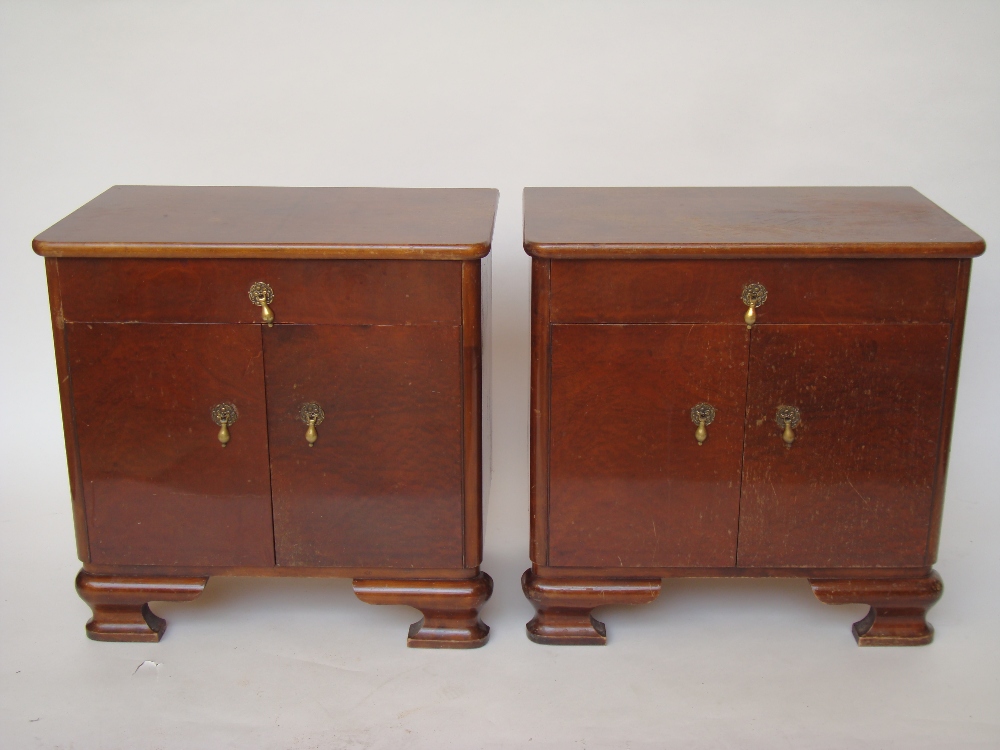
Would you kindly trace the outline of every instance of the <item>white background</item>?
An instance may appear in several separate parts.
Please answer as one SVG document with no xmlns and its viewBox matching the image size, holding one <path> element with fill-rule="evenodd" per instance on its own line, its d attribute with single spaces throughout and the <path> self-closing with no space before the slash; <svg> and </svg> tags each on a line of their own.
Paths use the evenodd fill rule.
<svg viewBox="0 0 1000 750">
<path fill-rule="evenodd" d="M 277 2 L 137 2 L 7 2 L 0 6 L 0 484 L 0 743 L 3 747 L 536 748 L 785 747 L 997 747 L 1000 743 L 1000 555 L 1000 388 L 1000 2 Z M 407 650 L 404 632 L 417 613 L 405 607 L 372 607 L 355 600 L 348 580 L 214 579 L 197 602 L 153 607 L 172 623 L 161 644 L 98 644 L 83 637 L 89 610 L 74 594 L 75 554 L 42 260 L 29 249 L 32 236 L 115 183 L 497 187 L 501 194 L 494 246 L 494 473 L 484 567 L 496 578 L 496 594 L 483 613 L 493 633 L 486 648 L 467 652 Z M 931 614 L 938 638 L 926 649 L 858 649 L 849 631 L 865 607 L 820 605 L 804 580 L 671 581 L 651 606 L 603 610 L 611 638 L 605 648 L 540 647 L 526 640 L 522 624 L 533 614 L 517 582 L 527 563 L 528 263 L 520 245 L 520 191 L 524 185 L 824 185 L 913 185 L 995 245 L 974 267 L 939 565 L 947 593 Z"/>
</svg>

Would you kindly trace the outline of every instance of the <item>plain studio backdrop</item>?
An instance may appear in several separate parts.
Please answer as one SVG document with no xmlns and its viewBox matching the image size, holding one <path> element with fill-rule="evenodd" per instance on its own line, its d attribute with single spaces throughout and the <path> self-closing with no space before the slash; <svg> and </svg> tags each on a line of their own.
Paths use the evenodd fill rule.
<svg viewBox="0 0 1000 750">
<path fill-rule="evenodd" d="M 0 352 L 0 534 L 0 743 L 3 747 L 118 748 L 389 748 L 893 747 L 1000 746 L 1000 439 L 1000 3 L 988 2 L 145 2 L 8 2 L 0 6 Z M 160 644 L 101 644 L 84 638 L 89 609 L 74 593 L 75 551 L 43 263 L 29 248 L 33 236 L 111 185 L 136 184 L 496 187 L 501 193 L 494 243 L 493 326 L 494 469 L 483 567 L 496 579 L 496 593 L 483 612 L 493 634 L 485 649 L 463 652 L 406 649 L 404 633 L 416 610 L 362 604 L 345 580 L 215 578 L 194 603 L 154 606 L 171 624 Z M 533 614 L 518 585 L 528 563 L 529 260 L 521 249 L 521 189 L 528 185 L 885 185 L 912 185 L 985 237 L 991 249 L 974 264 L 939 564 L 947 592 L 929 616 L 938 633 L 933 646 L 911 649 L 858 649 L 849 627 L 867 608 L 819 604 L 804 580 L 672 580 L 651 606 L 600 610 L 611 635 L 606 648 L 537 646 L 526 639 L 523 625 Z M 141 415 L 121 429 L 140 431 Z"/>
</svg>

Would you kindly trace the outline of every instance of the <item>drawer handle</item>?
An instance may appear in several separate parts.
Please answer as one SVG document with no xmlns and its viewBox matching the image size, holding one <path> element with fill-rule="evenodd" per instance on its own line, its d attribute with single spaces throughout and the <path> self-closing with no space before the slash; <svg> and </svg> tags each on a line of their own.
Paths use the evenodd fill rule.
<svg viewBox="0 0 1000 750">
<path fill-rule="evenodd" d="M 786 446 L 790 448 L 796 437 L 793 429 L 799 425 L 800 421 L 800 410 L 794 406 L 782 405 L 777 408 L 776 421 L 778 426 L 783 428 L 782 438 Z"/>
<path fill-rule="evenodd" d="M 748 284 L 743 287 L 741 298 L 743 302 L 748 308 L 743 318 L 749 330 L 756 322 L 757 318 L 756 309 L 763 305 L 767 298 L 767 290 L 761 283 L 754 282 Z"/>
<path fill-rule="evenodd" d="M 699 446 L 703 444 L 708 436 L 706 426 L 711 424 L 714 420 L 716 415 L 716 410 L 712 405 L 703 402 L 696 405 L 691 409 L 690 414 L 692 422 L 696 424 L 695 438 Z"/>
<path fill-rule="evenodd" d="M 310 449 L 314 445 L 318 438 L 316 427 L 323 422 L 325 415 L 320 405 L 315 402 L 309 402 L 301 405 L 299 412 L 300 420 L 308 425 L 305 435 L 305 439 Z"/>
<path fill-rule="evenodd" d="M 229 426 L 235 423 L 238 418 L 238 412 L 235 405 L 229 402 L 222 402 L 212 407 L 211 416 L 215 424 L 221 426 L 216 438 L 224 449 L 230 440 Z"/>
<path fill-rule="evenodd" d="M 272 288 L 265 282 L 259 281 L 252 284 L 248 292 L 251 302 L 257 306 L 261 307 L 261 316 L 262 322 L 266 323 L 269 327 L 273 327 L 274 316 L 273 312 L 269 305 L 274 302 L 274 294 Z"/>
</svg>

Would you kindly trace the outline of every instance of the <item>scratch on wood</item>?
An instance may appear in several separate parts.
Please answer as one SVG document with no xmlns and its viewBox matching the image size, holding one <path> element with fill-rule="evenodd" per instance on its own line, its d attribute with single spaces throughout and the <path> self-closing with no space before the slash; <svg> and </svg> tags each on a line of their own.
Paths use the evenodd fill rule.
<svg viewBox="0 0 1000 750">
<path fill-rule="evenodd" d="M 867 498 L 862 495 L 853 484 L 849 478 L 845 477 L 846 482 L 862 501 L 867 502 Z"/>
</svg>

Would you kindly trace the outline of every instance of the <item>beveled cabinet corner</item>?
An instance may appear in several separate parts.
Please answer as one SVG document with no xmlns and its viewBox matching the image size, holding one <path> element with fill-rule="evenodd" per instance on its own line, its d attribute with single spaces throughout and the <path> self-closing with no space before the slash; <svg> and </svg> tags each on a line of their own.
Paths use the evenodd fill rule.
<svg viewBox="0 0 1000 750">
<path fill-rule="evenodd" d="M 944 589 L 932 566 L 936 559 L 971 259 L 986 248 L 980 237 L 911 188 L 526 188 L 523 247 L 532 258 L 531 326 L 531 566 L 521 582 L 538 615 L 527 624 L 528 638 L 543 644 L 604 644 L 607 631 L 590 613 L 605 604 L 640 604 L 655 599 L 663 578 L 715 576 L 791 576 L 807 578 L 821 602 L 869 604 L 871 612 L 853 627 L 858 645 L 923 645 L 933 638 L 925 617 Z"/>
<path fill-rule="evenodd" d="M 167 624 L 150 610 L 148 602 L 194 600 L 215 575 L 330 576 L 351 578 L 360 599 L 377 604 L 409 604 L 425 614 L 409 635 L 410 646 L 467 648 L 485 644 L 489 630 L 478 615 L 493 586 L 481 563 L 484 457 L 482 323 L 490 301 L 482 292 L 482 269 L 487 267 L 498 193 L 494 190 L 115 186 L 38 236 L 32 245 L 46 263 L 78 552 L 83 565 L 76 588 L 94 612 L 86 633 L 99 641 L 157 641 Z M 122 430 L 141 414 L 141 430 Z"/>
</svg>

